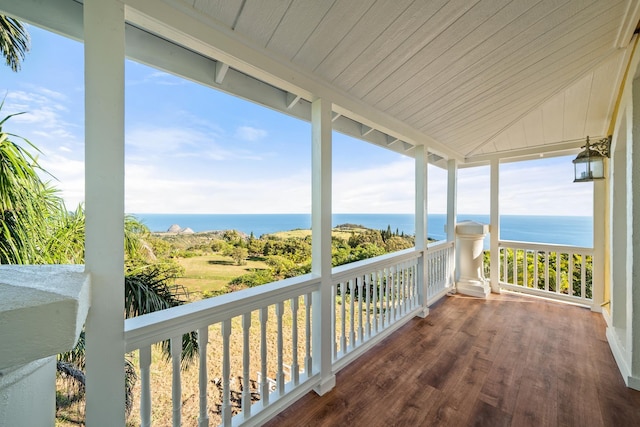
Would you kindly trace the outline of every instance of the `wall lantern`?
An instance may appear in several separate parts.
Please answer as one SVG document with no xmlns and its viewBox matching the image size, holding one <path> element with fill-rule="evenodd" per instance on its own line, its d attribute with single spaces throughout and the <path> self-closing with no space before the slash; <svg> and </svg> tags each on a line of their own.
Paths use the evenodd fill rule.
<svg viewBox="0 0 640 427">
<path fill-rule="evenodd" d="M 590 144 L 589 137 L 587 137 L 585 146 L 580 148 L 584 148 L 573 161 L 575 172 L 575 177 L 574 182 L 587 182 L 599 179 L 604 179 L 604 159 L 610 156 L 611 135 Z"/>
</svg>

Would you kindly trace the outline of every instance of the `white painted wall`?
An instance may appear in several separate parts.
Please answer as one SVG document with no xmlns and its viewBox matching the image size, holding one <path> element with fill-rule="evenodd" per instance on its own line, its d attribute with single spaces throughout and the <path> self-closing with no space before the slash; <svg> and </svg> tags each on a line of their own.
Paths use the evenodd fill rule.
<svg viewBox="0 0 640 427">
<path fill-rule="evenodd" d="M 55 383 L 56 367 L 55 356 L 46 358 L 31 362 L 25 365 L 0 371 L 0 426 L 53 426 L 55 419 Z"/>
</svg>

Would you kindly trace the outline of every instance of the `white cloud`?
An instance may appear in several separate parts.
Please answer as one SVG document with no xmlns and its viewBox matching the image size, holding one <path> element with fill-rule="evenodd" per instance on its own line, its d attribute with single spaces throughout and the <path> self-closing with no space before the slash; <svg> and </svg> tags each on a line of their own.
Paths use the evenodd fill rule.
<svg viewBox="0 0 640 427">
<path fill-rule="evenodd" d="M 172 86 L 176 86 L 185 85 L 187 82 L 183 79 L 181 79 L 168 73 L 160 71 L 157 71 L 146 74 L 142 79 L 132 80 L 134 79 L 127 79 L 126 84 L 132 86 L 137 85 L 148 84 L 153 85 Z"/>
<path fill-rule="evenodd" d="M 266 137 L 268 133 L 266 130 L 256 128 L 248 126 L 241 126 L 236 129 L 235 136 L 242 140 L 253 142 L 260 140 Z"/>
<path fill-rule="evenodd" d="M 414 176 L 414 161 L 409 158 L 386 164 L 373 165 L 355 170 L 343 171 L 339 170 L 334 171 L 333 192 L 333 212 L 340 213 L 410 213 L 414 212 L 415 203 L 414 198 L 415 191 Z"/>
<path fill-rule="evenodd" d="M 309 178 L 302 175 L 292 176 L 285 178 L 266 178 L 254 181 L 230 179 L 201 178 L 168 176 L 151 165 L 132 164 L 127 166 L 126 175 L 126 190 L 125 211 L 133 213 L 272 213 L 310 212 L 311 189 Z"/>
<path fill-rule="evenodd" d="M 134 149 L 139 152 L 149 156 L 157 156 L 182 153 L 192 150 L 200 146 L 206 146 L 207 143 L 211 143 L 215 136 L 210 136 L 199 131 L 192 129 L 180 127 L 152 127 L 139 127 L 127 132 L 125 139 L 127 146 Z"/>
<path fill-rule="evenodd" d="M 47 181 L 51 181 L 52 185 L 60 191 L 60 196 L 64 198 L 67 209 L 74 209 L 80 203 L 84 202 L 84 162 L 81 160 L 74 160 L 61 155 L 54 154 L 54 155 L 43 156 L 40 161 L 41 166 L 51 174 L 55 179 L 49 176 L 43 175 L 43 179 Z"/>
<path fill-rule="evenodd" d="M 67 106 L 61 103 L 67 100 L 66 96 L 60 93 L 43 88 L 33 87 L 34 92 L 18 91 L 13 91 L 7 94 L 4 110 L 10 113 L 20 113 L 10 119 L 18 129 L 23 128 L 20 134 L 30 139 L 38 138 L 38 145 L 47 144 L 47 140 L 60 139 L 76 140 L 76 134 L 81 130 L 64 118 L 69 112 Z"/>
</svg>

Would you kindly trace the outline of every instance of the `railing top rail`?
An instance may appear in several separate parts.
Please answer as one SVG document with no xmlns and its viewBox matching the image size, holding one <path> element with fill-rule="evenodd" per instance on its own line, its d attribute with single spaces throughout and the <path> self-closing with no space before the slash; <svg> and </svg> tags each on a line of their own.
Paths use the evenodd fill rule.
<svg viewBox="0 0 640 427">
<path fill-rule="evenodd" d="M 416 250 L 415 247 L 392 253 L 339 266 L 332 268 L 332 283 L 340 282 L 359 275 L 368 273 L 408 260 L 418 258 L 422 256 L 422 251 Z"/>
<path fill-rule="evenodd" d="M 441 241 L 430 242 L 427 247 L 427 250 L 439 250 L 448 247 L 452 247 L 456 244 L 455 243 L 454 241 L 441 240 Z"/>
<path fill-rule="evenodd" d="M 553 252 L 576 253 L 591 255 L 593 254 L 593 248 L 553 244 L 545 244 L 530 242 L 500 240 L 498 246 L 501 247 L 517 249 L 533 249 L 542 251 Z"/>
<path fill-rule="evenodd" d="M 139 348 L 207 326 L 264 307 L 312 292 L 319 288 L 320 280 L 316 275 L 307 274 L 219 296 L 215 298 L 210 298 L 128 319 L 125 320 L 125 351 L 129 352 Z"/>
</svg>

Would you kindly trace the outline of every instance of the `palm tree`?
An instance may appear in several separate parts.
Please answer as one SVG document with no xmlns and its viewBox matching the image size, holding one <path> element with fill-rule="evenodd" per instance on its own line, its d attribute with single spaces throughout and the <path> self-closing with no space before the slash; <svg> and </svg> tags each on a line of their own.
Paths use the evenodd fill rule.
<svg viewBox="0 0 640 427">
<path fill-rule="evenodd" d="M 39 152 L 31 142 L 17 135 L 4 131 L 3 127 L 15 114 L 0 119 L 0 264 L 15 264 L 84 263 L 85 215 L 81 205 L 73 212 L 68 212 L 57 190 L 47 182 L 43 182 L 39 174 L 48 175 L 39 165 L 36 157 L 23 147 Z M 179 265 L 167 260 L 156 260 L 149 242 L 150 233 L 147 227 L 134 217 L 128 215 L 125 219 L 125 306 L 122 313 L 126 317 L 132 317 L 183 304 L 189 300 L 186 290 L 174 282 L 181 274 Z M 84 384 L 84 340 L 80 339 L 75 349 L 59 356 L 58 371 L 75 384 L 77 391 L 65 401 L 71 404 L 83 398 Z M 182 358 L 184 368 L 197 352 L 197 337 L 195 333 L 184 334 Z M 130 361 L 126 359 L 127 401 L 130 409 L 132 387 L 135 380 L 135 371 Z M 170 356 L 169 342 L 164 342 L 165 355 Z M 4 101 L 0 105 L 1 112 Z"/>
<path fill-rule="evenodd" d="M 15 19 L 5 15 L 0 15 L 0 53 L 5 57 L 6 65 L 16 72 L 20 69 L 21 62 L 24 58 L 30 47 L 30 37 L 22 23 Z"/>
<path fill-rule="evenodd" d="M 3 127 L 16 113 L 0 119 L 0 263 L 25 264 L 42 263 L 46 261 L 46 256 L 41 249 L 50 234 L 51 220 L 64 212 L 64 203 L 55 190 L 47 182 L 43 182 L 37 172 L 47 174 L 39 165 L 36 158 L 15 141 L 19 141 L 38 152 L 37 148 L 27 140 L 16 135 L 4 131 Z M 0 112 L 4 104 L 4 100 L 0 105 Z"/>
</svg>

